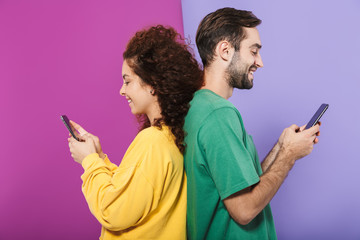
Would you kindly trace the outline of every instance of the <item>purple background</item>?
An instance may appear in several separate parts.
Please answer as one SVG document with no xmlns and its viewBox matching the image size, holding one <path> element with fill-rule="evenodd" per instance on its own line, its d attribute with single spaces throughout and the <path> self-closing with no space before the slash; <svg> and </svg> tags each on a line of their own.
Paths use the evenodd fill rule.
<svg viewBox="0 0 360 240">
<path fill-rule="evenodd" d="M 70 158 L 67 143 L 67 131 L 59 118 L 62 113 L 83 125 L 86 129 L 100 137 L 104 150 L 115 163 L 119 164 L 123 154 L 135 135 L 137 125 L 124 98 L 120 97 L 122 53 L 129 38 L 133 33 L 143 27 L 159 23 L 174 26 L 178 31 L 183 32 L 180 0 L 132 1 L 40 1 L 1 0 L 0 5 L 0 128 L 1 132 L 0 205 L 0 239 L 98 239 L 101 227 L 89 211 L 81 192 L 81 180 L 82 168 Z M 360 36 L 358 24 L 360 20 L 360 4 L 357 0 L 334 3 L 326 1 L 303 1 L 296 3 L 284 1 L 219 1 L 199 0 L 195 2 L 188 0 L 183 2 L 184 27 L 187 34 L 192 36 L 201 18 L 209 12 L 226 5 L 251 10 L 264 21 L 259 28 L 264 47 L 262 54 L 265 66 L 255 74 L 255 87 L 250 91 L 236 91 L 231 100 L 241 111 L 248 131 L 253 135 L 261 158 L 265 156 L 283 129 L 292 123 L 305 124 L 322 102 L 330 103 L 330 108 L 324 116 L 320 141 L 312 155 L 297 163 L 272 203 L 273 211 L 279 239 L 360 239 L 359 176 L 358 138 L 360 131 L 357 125 L 360 119 L 358 107 L 359 99 L 359 65 L 357 58 L 360 53 Z"/>
<path fill-rule="evenodd" d="M 227 6 L 253 11 L 263 22 L 259 27 L 263 48 L 261 52 L 265 67 L 255 72 L 254 87 L 251 91 L 235 91 L 231 100 L 242 114 L 246 128 L 253 137 L 259 152 L 260 159 L 264 158 L 273 145 L 284 128 L 294 123 L 300 125 L 306 124 L 321 103 L 328 103 L 330 107 L 323 117 L 322 122 L 320 142 L 309 156 L 297 162 L 272 202 L 273 213 L 279 239 L 328 239 L 360 239 L 360 174 L 359 139 L 360 131 L 358 125 L 360 121 L 359 106 L 360 75 L 359 71 L 360 39 L 360 2 L 355 0 L 333 1 L 288 1 L 284 0 L 272 1 L 248 1 L 182 0 L 185 36 L 191 36 L 193 44 L 198 24 L 205 15 L 219 8 Z"/>
<path fill-rule="evenodd" d="M 137 124 L 129 109 L 127 101 L 118 94 L 122 83 L 121 72 L 122 54 L 129 39 L 136 31 L 144 27 L 160 23 L 173 26 L 179 31 L 183 32 L 180 0 L 174 1 L 163 0 L 149 1 L 145 0 L 125 1 L 94 1 L 84 0 L 50 1 L 34 0 L 30 1 L 8 0 L 0 0 L 0 72 L 1 86 L 0 91 L 1 127 L 0 208 L 0 239 L 47 239 L 98 239 L 100 232 L 100 225 L 90 213 L 81 191 L 81 181 L 82 167 L 73 161 L 69 153 L 67 141 L 68 133 L 60 118 L 60 114 L 66 114 L 89 131 L 100 137 L 104 151 L 108 153 L 113 162 L 119 164 L 125 151 L 137 132 Z"/>
</svg>

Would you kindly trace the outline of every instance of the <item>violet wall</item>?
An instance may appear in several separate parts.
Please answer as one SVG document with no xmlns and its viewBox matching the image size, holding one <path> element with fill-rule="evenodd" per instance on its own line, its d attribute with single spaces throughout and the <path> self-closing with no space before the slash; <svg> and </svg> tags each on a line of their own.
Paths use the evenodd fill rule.
<svg viewBox="0 0 360 240">
<path fill-rule="evenodd" d="M 60 114 L 66 114 L 72 119 L 80 123 L 89 131 L 100 137 L 104 150 L 115 163 L 119 164 L 125 151 L 137 132 L 137 124 L 129 109 L 127 101 L 118 94 L 122 81 L 121 74 L 122 54 L 129 39 L 137 30 L 155 24 L 173 25 L 178 31 L 183 32 L 180 0 L 170 1 L 165 0 L 103 1 L 88 0 L 42 1 L 0 0 L 0 107 L 1 111 L 0 124 L 1 137 L 0 141 L 1 155 L 0 180 L 0 239 L 22 240 L 27 239 L 51 240 L 76 239 L 98 239 L 100 232 L 100 226 L 89 210 L 82 194 L 80 176 L 82 172 L 81 166 L 73 161 L 69 153 L 67 141 L 68 133 L 60 118 Z"/>
<path fill-rule="evenodd" d="M 259 27 L 263 48 L 261 52 L 265 67 L 255 72 L 254 88 L 249 91 L 243 90 L 236 90 L 230 99 L 242 114 L 246 128 L 253 137 L 259 152 L 260 159 L 264 158 L 279 136 L 284 128 L 294 123 L 300 125 L 306 124 L 321 103 L 328 103 L 330 107 L 323 117 L 320 140 L 311 155 L 297 162 L 277 194 L 271 203 L 279 240 L 328 239 L 360 239 L 360 173 L 359 140 L 360 130 L 358 126 L 360 119 L 359 103 L 360 75 L 359 71 L 360 39 L 360 2 L 355 0 L 333 1 L 291 1 L 279 0 L 275 1 L 199 0 L 182 0 L 185 36 L 191 36 L 193 44 L 197 27 L 203 17 L 209 13 L 223 7 L 233 7 L 253 11 L 263 22 Z"/>
</svg>

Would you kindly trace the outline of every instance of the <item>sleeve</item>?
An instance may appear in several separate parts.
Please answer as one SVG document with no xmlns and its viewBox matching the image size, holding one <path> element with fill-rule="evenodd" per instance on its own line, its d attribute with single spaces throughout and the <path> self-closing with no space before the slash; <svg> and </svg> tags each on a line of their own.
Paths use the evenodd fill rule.
<svg viewBox="0 0 360 240">
<path fill-rule="evenodd" d="M 154 190 L 152 186 L 145 177 L 143 173 L 138 167 L 138 165 L 132 165 L 124 167 L 119 167 L 113 174 L 107 165 L 96 153 L 88 156 L 84 159 L 83 164 L 85 171 L 81 177 L 83 181 L 82 190 L 91 212 L 102 225 L 102 226 L 111 231 L 120 231 L 139 224 L 156 206 L 157 202 L 154 198 Z M 139 158 L 151 157 L 150 154 L 143 153 L 138 155 Z M 131 160 L 137 161 L 136 158 Z"/>
<path fill-rule="evenodd" d="M 109 159 L 106 153 L 105 155 L 105 159 L 103 160 L 107 167 L 113 172 L 119 167 L 117 165 L 112 163 Z"/>
<path fill-rule="evenodd" d="M 241 121 L 236 111 L 229 107 L 214 110 L 207 118 L 199 131 L 198 140 L 206 160 L 207 167 L 222 200 L 235 193 L 259 182 L 259 178 L 254 165 L 254 161 L 245 146 L 244 141 L 244 134 Z"/>
</svg>

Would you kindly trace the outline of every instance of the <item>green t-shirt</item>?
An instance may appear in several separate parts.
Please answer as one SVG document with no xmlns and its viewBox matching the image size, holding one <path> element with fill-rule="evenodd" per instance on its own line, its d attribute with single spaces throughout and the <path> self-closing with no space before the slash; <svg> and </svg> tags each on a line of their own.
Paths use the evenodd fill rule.
<svg viewBox="0 0 360 240">
<path fill-rule="evenodd" d="M 240 113 L 230 102 L 209 90 L 204 89 L 196 92 L 191 103 L 191 107 L 187 115 L 184 128 L 187 133 L 185 140 L 187 147 L 184 157 L 186 173 L 188 178 L 187 211 L 187 233 L 188 239 L 212 239 L 216 240 L 223 239 L 277 239 L 271 210 L 269 204 L 248 224 L 243 226 L 235 222 L 230 216 L 222 200 L 243 189 L 258 183 L 262 172 L 256 149 L 251 136 L 246 133 Z"/>
</svg>

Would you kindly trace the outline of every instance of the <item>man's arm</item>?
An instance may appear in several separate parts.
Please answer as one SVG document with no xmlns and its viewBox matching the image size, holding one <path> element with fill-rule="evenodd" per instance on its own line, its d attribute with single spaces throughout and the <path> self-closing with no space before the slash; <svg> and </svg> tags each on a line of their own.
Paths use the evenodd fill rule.
<svg viewBox="0 0 360 240">
<path fill-rule="evenodd" d="M 280 145 L 279 142 L 277 142 L 272 149 L 268 154 L 261 164 L 261 167 L 264 174 L 267 170 L 272 164 L 276 158 L 280 149 Z"/>
<path fill-rule="evenodd" d="M 231 217 L 237 222 L 242 225 L 246 225 L 261 212 L 274 196 L 285 179 L 297 159 L 299 159 L 311 153 L 314 144 L 314 140 L 319 129 L 318 125 L 298 133 L 299 128 L 295 125 L 292 126 L 284 130 L 279 139 L 279 150 L 271 164 L 269 165 L 267 170 L 260 178 L 260 183 L 242 190 L 232 195 L 224 200 L 224 203 Z"/>
</svg>

